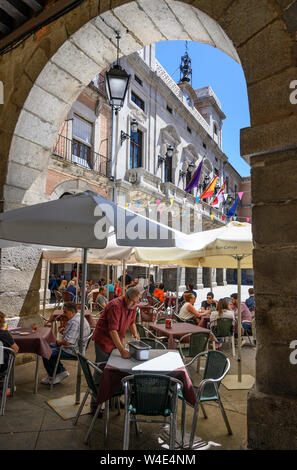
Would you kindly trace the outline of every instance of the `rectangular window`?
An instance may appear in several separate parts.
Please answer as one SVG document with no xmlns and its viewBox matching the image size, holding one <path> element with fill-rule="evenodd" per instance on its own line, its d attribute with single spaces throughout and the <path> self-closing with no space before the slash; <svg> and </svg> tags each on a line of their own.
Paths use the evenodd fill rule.
<svg viewBox="0 0 297 470">
<path fill-rule="evenodd" d="M 172 108 L 168 105 L 167 106 L 167 110 L 171 115 L 173 112 Z"/>
<path fill-rule="evenodd" d="M 164 178 L 165 182 L 171 182 L 172 184 L 172 157 L 168 157 L 167 155 L 165 162 L 164 169 Z"/>
<path fill-rule="evenodd" d="M 77 116 L 74 116 L 73 121 L 73 139 L 72 160 L 73 162 L 85 167 L 91 170 L 92 164 L 92 128 L 92 124 Z"/>
<path fill-rule="evenodd" d="M 143 83 L 141 79 L 136 75 L 134 75 L 134 78 L 136 82 L 142 86 L 143 86 Z"/>
<path fill-rule="evenodd" d="M 144 101 L 132 91 L 131 92 L 131 100 L 139 107 L 144 111 L 145 107 Z"/>
<path fill-rule="evenodd" d="M 138 132 L 131 132 L 130 147 L 130 169 L 142 167 L 142 159 L 143 137 L 143 133 L 139 130 L 136 131 Z"/>
<path fill-rule="evenodd" d="M 192 131 L 191 128 L 188 126 L 187 125 L 187 130 L 191 135 Z"/>
</svg>

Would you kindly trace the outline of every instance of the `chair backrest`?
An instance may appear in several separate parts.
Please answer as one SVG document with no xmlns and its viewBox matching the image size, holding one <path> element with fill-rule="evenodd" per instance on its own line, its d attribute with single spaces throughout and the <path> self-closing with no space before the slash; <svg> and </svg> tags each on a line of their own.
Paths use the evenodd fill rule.
<svg viewBox="0 0 297 470">
<path fill-rule="evenodd" d="M 154 306 L 154 300 L 152 296 L 151 295 L 147 295 L 147 299 L 148 303 L 150 306 Z"/>
<path fill-rule="evenodd" d="M 98 388 L 99 386 L 95 384 L 93 376 L 91 371 L 90 366 L 95 369 L 96 364 L 94 364 L 86 358 L 86 357 L 79 353 L 77 353 L 78 359 L 80 363 L 82 369 L 89 389 L 97 396 L 98 392 Z M 100 367 L 102 373 L 103 372 L 101 368 L 103 364 L 106 365 L 106 363 L 100 363 Z"/>
<path fill-rule="evenodd" d="M 109 301 L 113 300 L 115 295 L 115 292 L 109 292 Z"/>
<path fill-rule="evenodd" d="M 140 340 L 151 347 L 153 349 L 166 349 L 165 345 L 159 341 L 153 338 L 149 338 L 145 336 L 146 337 L 140 337 Z"/>
<path fill-rule="evenodd" d="M 93 298 L 93 302 L 96 303 L 96 300 L 99 294 L 99 292 L 94 292 L 92 296 Z"/>
<path fill-rule="evenodd" d="M 95 329 L 93 328 L 92 327 L 86 343 L 86 351 L 88 348 L 90 343 Z"/>
<path fill-rule="evenodd" d="M 14 351 L 10 348 L 6 347 L 3 346 L 4 364 L 8 365 L 7 366 L 3 372 L 0 372 L 0 380 L 2 377 L 2 380 L 5 376 L 10 375 L 11 371 L 14 366 L 15 359 L 15 355 Z M 8 354 L 8 358 L 7 360 L 7 356 Z"/>
<path fill-rule="evenodd" d="M 63 301 L 66 302 L 68 302 L 72 300 L 71 297 L 71 293 L 69 291 L 65 291 L 63 292 L 62 293 Z"/>
<path fill-rule="evenodd" d="M 145 329 L 141 324 L 137 323 L 136 324 L 137 331 L 140 337 L 147 337 L 147 335 Z"/>
<path fill-rule="evenodd" d="M 203 379 L 217 379 L 222 376 L 227 366 L 227 359 L 225 355 L 219 351 L 212 350 L 208 352 L 204 372 Z M 203 392 L 203 397 L 207 397 L 216 396 L 216 392 L 214 384 L 210 383 L 205 386 Z M 220 382 L 217 383 L 218 389 L 220 385 Z"/>
<path fill-rule="evenodd" d="M 54 293 L 56 301 L 58 301 L 62 299 L 62 292 L 57 290 L 54 290 Z"/>
<path fill-rule="evenodd" d="M 189 357 L 193 357 L 202 352 L 207 350 L 207 344 L 209 339 L 210 333 L 208 332 L 199 332 L 195 333 L 192 333 L 190 337 L 189 352 Z"/>
<path fill-rule="evenodd" d="M 135 411 L 135 414 L 138 414 L 146 416 L 168 416 L 172 410 L 174 405 L 173 400 L 174 394 L 174 390 L 177 386 L 177 382 L 170 377 L 165 375 L 145 374 L 137 374 L 131 377 L 130 402 Z"/>
<path fill-rule="evenodd" d="M 216 323 L 217 321 L 217 324 L 215 328 L 215 335 L 218 337 L 226 337 L 232 335 L 233 331 L 233 320 L 230 318 L 217 318 Z"/>
<path fill-rule="evenodd" d="M 173 313 L 173 317 L 177 322 L 181 322 L 183 323 L 186 321 L 184 320 L 183 319 L 178 316 L 180 315 L 177 315 L 174 311 Z"/>
<path fill-rule="evenodd" d="M 158 318 L 156 321 L 157 324 L 164 324 L 166 321 L 166 317 L 161 317 L 163 318 Z"/>
</svg>

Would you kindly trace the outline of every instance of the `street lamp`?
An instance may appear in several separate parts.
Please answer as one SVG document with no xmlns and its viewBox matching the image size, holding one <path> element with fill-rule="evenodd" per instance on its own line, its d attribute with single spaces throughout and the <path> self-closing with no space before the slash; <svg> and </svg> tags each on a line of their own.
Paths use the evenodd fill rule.
<svg viewBox="0 0 297 470">
<path fill-rule="evenodd" d="M 123 131 L 121 131 L 120 141 L 121 145 L 122 145 L 125 140 L 128 139 L 132 140 L 133 141 L 132 137 L 128 134 Z M 132 119 L 131 124 L 131 129 L 132 133 L 136 133 L 138 129 L 138 123 L 136 119 Z"/>
<path fill-rule="evenodd" d="M 117 62 L 109 71 L 105 73 L 105 82 L 106 90 L 109 102 L 116 115 L 117 115 L 118 111 L 123 107 L 125 99 L 129 85 L 131 77 L 119 64 L 119 44 L 120 36 L 118 31 L 116 36 L 117 42 Z"/>
</svg>

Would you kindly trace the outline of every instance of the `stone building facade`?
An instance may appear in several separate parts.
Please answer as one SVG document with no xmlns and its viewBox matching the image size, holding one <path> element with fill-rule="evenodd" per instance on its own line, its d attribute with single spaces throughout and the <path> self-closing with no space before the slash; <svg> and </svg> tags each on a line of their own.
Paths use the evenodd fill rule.
<svg viewBox="0 0 297 470">
<path fill-rule="evenodd" d="M 121 60 L 121 65 L 131 76 L 131 84 L 124 107 L 117 116 L 113 116 L 107 101 L 104 86 L 104 74 L 98 75 L 74 103 L 59 131 L 50 160 L 46 183 L 46 193 L 51 199 L 88 188 L 112 198 L 124 207 L 128 204 L 130 208 L 150 217 L 158 218 L 162 223 L 187 233 L 216 228 L 227 222 L 224 215 L 235 200 L 236 195 L 240 191 L 243 180 L 229 162 L 222 149 L 223 121 L 226 117 L 214 92 L 209 86 L 195 91 L 187 81 L 176 84 L 155 57 L 155 45 L 151 45 Z M 227 284 L 227 277 L 232 284 L 236 279 L 233 270 L 212 270 L 212 280 L 208 268 L 198 269 L 182 268 L 180 282 L 182 286 L 191 281 L 199 287 Z M 217 173 L 216 194 L 225 180 L 227 180 L 226 194 L 227 198 L 217 209 L 210 205 L 212 198 L 197 203 L 196 197 L 200 195 Z M 155 272 L 156 278 L 165 282 L 165 288 L 172 289 L 176 284 L 176 269 L 166 269 Z M 203 164 L 199 187 L 186 194 L 185 189 L 203 158 Z M 89 265 L 88 277 L 97 280 L 105 269 Z M 132 276 L 145 275 L 145 268 L 129 267 Z M 57 266 L 55 271 L 64 269 L 70 276 L 71 266 Z M 132 132 L 130 123 L 137 120 L 137 133 Z M 168 146 L 172 146 L 173 156 L 166 156 Z M 241 204 L 236 213 L 241 221 Z M 115 182 L 112 189 L 110 177 L 114 178 Z M 248 184 L 244 191 L 250 191 Z"/>
</svg>

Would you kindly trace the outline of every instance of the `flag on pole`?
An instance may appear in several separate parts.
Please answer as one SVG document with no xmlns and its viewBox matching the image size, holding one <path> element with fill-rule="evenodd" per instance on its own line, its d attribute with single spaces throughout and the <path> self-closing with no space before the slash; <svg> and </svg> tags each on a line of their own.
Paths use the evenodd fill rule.
<svg viewBox="0 0 297 470">
<path fill-rule="evenodd" d="M 240 200 L 239 196 L 237 196 L 235 203 L 233 205 L 228 211 L 226 215 L 227 218 L 232 218 L 230 217 L 234 216 L 235 212 L 236 212 L 237 206 Z"/>
<path fill-rule="evenodd" d="M 202 159 L 190 182 L 186 188 L 185 191 L 189 193 L 191 190 L 198 186 L 202 169 L 203 161 L 203 159 Z"/>
<path fill-rule="evenodd" d="M 215 177 L 204 192 L 202 194 L 200 197 L 200 200 L 209 198 L 213 196 L 213 194 L 215 187 L 218 176 L 218 173 Z"/>
<path fill-rule="evenodd" d="M 225 182 L 224 182 L 222 187 L 219 192 L 215 198 L 212 202 L 211 205 L 215 207 L 219 207 L 220 204 L 224 202 L 224 191 L 226 186 L 227 178 Z"/>
</svg>

